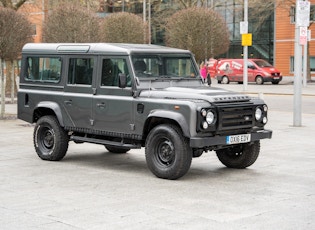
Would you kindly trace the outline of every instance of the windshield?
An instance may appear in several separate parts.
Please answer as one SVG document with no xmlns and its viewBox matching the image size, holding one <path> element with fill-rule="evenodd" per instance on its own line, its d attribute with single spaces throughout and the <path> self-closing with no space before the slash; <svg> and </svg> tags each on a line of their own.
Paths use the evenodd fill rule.
<svg viewBox="0 0 315 230">
<path fill-rule="evenodd" d="M 256 64 L 257 66 L 262 67 L 272 67 L 272 65 L 271 64 L 264 60 L 253 60 Z"/>
<path fill-rule="evenodd" d="M 190 55 L 180 54 L 182 55 L 170 55 L 160 54 L 158 55 L 132 55 L 132 61 L 134 68 L 136 77 L 140 79 L 139 80 L 147 78 L 158 80 L 156 79 L 173 78 L 195 78 L 198 76 L 198 72 Z"/>
</svg>

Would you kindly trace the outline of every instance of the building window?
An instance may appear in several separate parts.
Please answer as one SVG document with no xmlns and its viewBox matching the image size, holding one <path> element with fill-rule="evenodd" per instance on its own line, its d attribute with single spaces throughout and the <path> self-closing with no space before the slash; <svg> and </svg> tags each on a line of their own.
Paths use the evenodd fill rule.
<svg viewBox="0 0 315 230">
<path fill-rule="evenodd" d="M 291 6 L 290 11 L 290 23 L 293 24 L 295 23 L 295 14 L 296 8 L 295 6 Z M 315 22 L 315 5 L 310 5 L 310 23 L 313 22 Z"/>
<path fill-rule="evenodd" d="M 311 73 L 315 73 L 315 56 L 311 56 L 309 57 L 310 59 L 310 69 Z M 294 56 L 291 56 L 290 59 L 290 72 L 292 72 L 293 74 L 294 70 Z M 303 63 L 303 56 L 302 58 L 302 65 Z"/>
<path fill-rule="evenodd" d="M 36 24 L 33 24 L 31 25 L 32 29 L 32 35 L 35 36 L 37 35 L 37 28 Z"/>
</svg>

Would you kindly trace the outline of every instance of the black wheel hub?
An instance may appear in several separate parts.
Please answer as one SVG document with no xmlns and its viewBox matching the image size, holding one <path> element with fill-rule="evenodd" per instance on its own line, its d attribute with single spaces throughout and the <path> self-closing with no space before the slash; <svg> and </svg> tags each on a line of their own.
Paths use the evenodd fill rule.
<svg viewBox="0 0 315 230">
<path fill-rule="evenodd" d="M 42 142 L 45 148 L 50 149 L 53 147 L 54 143 L 54 134 L 53 130 L 46 128 L 48 129 L 43 130 L 43 142 Z"/>
<path fill-rule="evenodd" d="M 158 158 L 162 164 L 167 165 L 171 164 L 173 162 L 175 154 L 174 151 L 174 147 L 172 142 L 168 140 L 163 140 L 165 141 L 161 141 L 157 148 L 157 152 Z"/>
</svg>

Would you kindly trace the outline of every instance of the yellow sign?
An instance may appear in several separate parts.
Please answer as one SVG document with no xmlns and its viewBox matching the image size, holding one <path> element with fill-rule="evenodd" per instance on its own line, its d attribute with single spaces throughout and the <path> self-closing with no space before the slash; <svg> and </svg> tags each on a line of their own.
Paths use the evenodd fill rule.
<svg viewBox="0 0 315 230">
<path fill-rule="evenodd" d="M 246 34 L 242 34 L 242 46 L 252 46 L 252 34 L 250 33 Z"/>
</svg>

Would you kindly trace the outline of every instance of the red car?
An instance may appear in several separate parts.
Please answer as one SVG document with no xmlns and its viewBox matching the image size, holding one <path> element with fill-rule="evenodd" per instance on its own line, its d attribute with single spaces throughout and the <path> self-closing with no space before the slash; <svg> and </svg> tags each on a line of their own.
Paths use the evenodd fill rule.
<svg viewBox="0 0 315 230">
<path fill-rule="evenodd" d="M 262 84 L 265 82 L 270 82 L 273 84 L 278 84 L 282 79 L 282 73 L 266 61 L 262 59 L 248 59 L 248 82 L 255 82 L 258 84 Z M 222 59 L 217 62 L 216 71 L 216 77 L 219 83 L 227 84 L 230 82 L 239 82 L 239 83 L 243 82 L 243 73 L 244 59 Z"/>
</svg>

